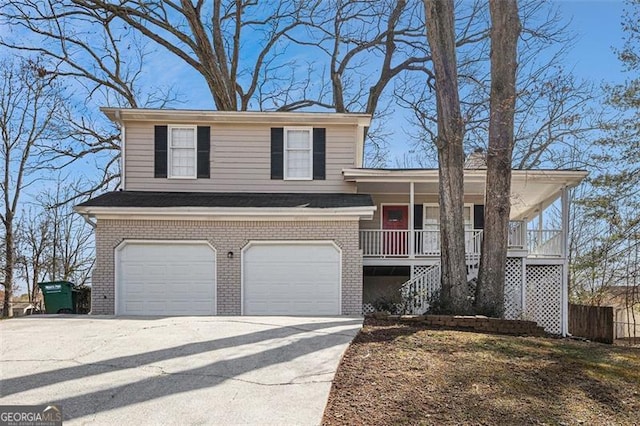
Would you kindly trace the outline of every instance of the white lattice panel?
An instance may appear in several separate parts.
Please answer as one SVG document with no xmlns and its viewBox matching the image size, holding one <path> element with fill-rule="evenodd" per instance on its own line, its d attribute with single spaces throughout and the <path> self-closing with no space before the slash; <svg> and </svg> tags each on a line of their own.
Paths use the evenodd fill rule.
<svg viewBox="0 0 640 426">
<path fill-rule="evenodd" d="M 363 306 L 363 315 L 367 315 L 372 313 L 375 312 L 375 309 L 371 303 L 364 303 Z"/>
<path fill-rule="evenodd" d="M 412 278 L 425 273 L 431 266 L 432 265 L 413 265 L 412 268 Z"/>
<path fill-rule="evenodd" d="M 522 316 L 522 258 L 508 258 L 506 264 L 504 295 L 504 315 L 506 319 L 520 319 Z"/>
<path fill-rule="evenodd" d="M 561 334 L 562 274 L 562 265 L 527 265 L 526 270 L 526 319 L 535 321 L 549 333 L 557 334 Z"/>
</svg>

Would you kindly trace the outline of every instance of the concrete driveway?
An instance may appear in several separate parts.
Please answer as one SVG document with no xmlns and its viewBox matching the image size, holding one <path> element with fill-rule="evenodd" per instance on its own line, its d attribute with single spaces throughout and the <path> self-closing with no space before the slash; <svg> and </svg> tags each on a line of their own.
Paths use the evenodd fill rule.
<svg viewBox="0 0 640 426">
<path fill-rule="evenodd" d="M 244 424 L 310 425 L 320 423 L 334 374 L 342 354 L 362 325 L 361 318 L 330 317 L 311 318 L 291 317 L 213 317 L 129 318 L 62 316 L 40 316 L 0 321 L 1 354 L 0 361 L 0 404 L 61 404 L 66 424 L 169 424 L 173 425 Z"/>
</svg>

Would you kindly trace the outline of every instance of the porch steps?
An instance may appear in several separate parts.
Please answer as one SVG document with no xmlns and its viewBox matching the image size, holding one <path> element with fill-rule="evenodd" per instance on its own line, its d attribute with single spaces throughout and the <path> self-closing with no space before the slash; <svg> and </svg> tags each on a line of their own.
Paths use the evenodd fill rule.
<svg viewBox="0 0 640 426">
<path fill-rule="evenodd" d="M 432 265 L 420 274 L 415 276 L 403 284 L 400 289 L 402 300 L 405 301 L 405 310 L 411 314 L 421 314 L 426 311 L 433 296 L 440 287 L 441 266 L 439 262 Z"/>
<path fill-rule="evenodd" d="M 409 314 L 417 315 L 422 314 L 429 308 L 429 304 L 436 292 L 440 289 L 441 281 L 441 264 L 439 262 L 430 266 L 426 270 L 410 279 L 403 284 L 400 289 L 402 300 L 405 301 L 405 311 Z M 467 282 L 477 279 L 479 267 L 479 256 L 467 256 Z"/>
</svg>

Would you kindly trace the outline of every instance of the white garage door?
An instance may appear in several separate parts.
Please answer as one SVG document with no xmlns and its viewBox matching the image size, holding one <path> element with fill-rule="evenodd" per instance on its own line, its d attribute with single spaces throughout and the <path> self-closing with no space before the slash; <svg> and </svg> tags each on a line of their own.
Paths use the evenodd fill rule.
<svg viewBox="0 0 640 426">
<path fill-rule="evenodd" d="M 216 311 L 215 258 L 215 252 L 209 245 L 202 243 L 141 243 L 129 242 L 117 252 L 118 274 L 116 296 L 118 309 L 116 313 L 120 315 L 214 315 Z"/>
<path fill-rule="evenodd" d="M 252 244 L 243 252 L 243 315 L 339 315 L 341 311 L 340 283 L 341 279 L 341 255 L 339 249 L 330 243 L 313 243 L 305 244 L 288 242 L 273 244 Z"/>
</svg>

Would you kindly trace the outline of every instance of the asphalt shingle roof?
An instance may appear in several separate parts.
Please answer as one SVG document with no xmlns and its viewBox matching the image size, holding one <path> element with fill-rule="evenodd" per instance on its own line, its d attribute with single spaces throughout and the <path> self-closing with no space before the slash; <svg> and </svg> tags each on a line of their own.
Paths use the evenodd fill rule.
<svg viewBox="0 0 640 426">
<path fill-rule="evenodd" d="M 268 208 L 289 207 L 322 208 L 366 207 L 374 205 L 371 196 L 366 194 L 328 193 L 225 193 L 191 192 L 158 192 L 136 191 L 113 191 L 99 196 L 80 204 L 79 207 L 138 207 L 157 208 L 180 207 L 212 207 Z"/>
</svg>

